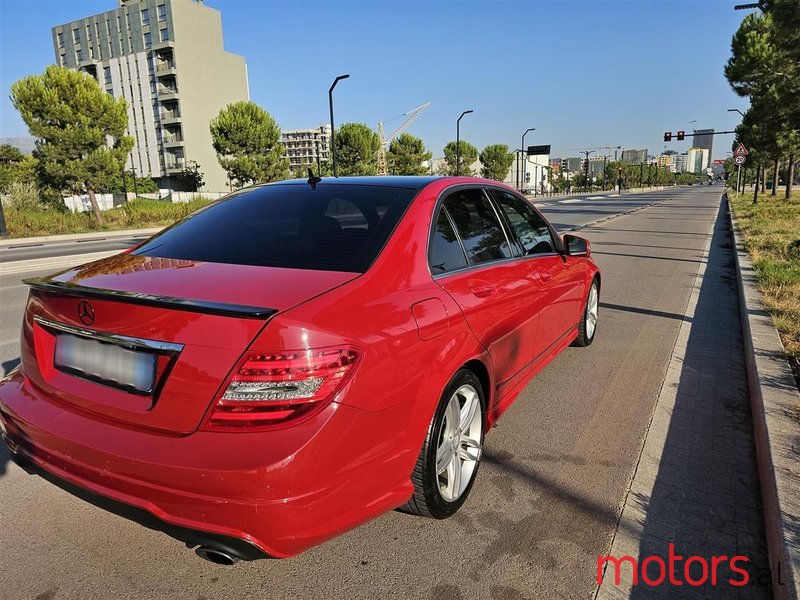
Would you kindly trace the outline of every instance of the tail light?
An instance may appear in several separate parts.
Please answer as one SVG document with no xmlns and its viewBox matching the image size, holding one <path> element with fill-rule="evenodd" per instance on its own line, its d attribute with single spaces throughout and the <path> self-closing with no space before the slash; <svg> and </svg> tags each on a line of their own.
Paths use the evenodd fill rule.
<svg viewBox="0 0 800 600">
<path fill-rule="evenodd" d="M 273 354 L 259 353 L 248 353 L 238 364 L 229 380 L 226 388 L 216 402 L 202 428 L 206 430 L 229 430 L 236 428 L 266 427 L 281 425 L 313 412 L 328 403 L 341 388 L 349 377 L 359 357 L 358 350 L 349 347 L 282 352 Z"/>
</svg>

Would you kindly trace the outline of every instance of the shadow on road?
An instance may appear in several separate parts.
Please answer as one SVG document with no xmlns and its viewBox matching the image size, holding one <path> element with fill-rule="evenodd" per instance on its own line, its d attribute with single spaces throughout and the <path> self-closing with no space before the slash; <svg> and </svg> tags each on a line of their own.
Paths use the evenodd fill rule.
<svg viewBox="0 0 800 600">
<path fill-rule="evenodd" d="M 0 369 L 2 369 L 2 373 L 0 373 L 1 376 L 4 376 L 8 374 L 15 368 L 19 365 L 21 361 L 19 357 L 5 361 L 0 364 Z"/>
<path fill-rule="evenodd" d="M 665 568 L 667 580 L 659 586 L 651 586 L 639 581 L 629 597 L 636 599 L 673 597 L 678 590 L 683 598 L 730 597 L 765 598 L 770 596 L 769 574 L 744 359 L 731 236 L 727 221 L 727 207 L 722 205 L 717 215 L 705 273 L 700 288 L 677 384 L 671 383 L 669 372 L 649 434 L 653 439 L 648 439 L 628 503 L 646 512 L 640 547 L 639 565 L 647 556 L 659 556 L 668 565 L 668 549 L 670 542 L 684 561 L 674 563 L 673 575 L 679 581 L 703 581 L 711 572 L 704 573 L 702 561 L 693 561 L 689 566 L 685 559 L 691 556 L 704 557 L 708 570 L 713 556 L 746 556 L 751 582 L 744 596 L 738 596 L 740 588 L 729 585 L 729 580 L 739 581 L 742 576 L 731 569 L 727 559 L 717 567 L 718 584 L 713 588 L 709 582 L 698 587 L 687 585 L 677 588 L 669 584 L 669 567 Z M 660 574 L 659 563 L 652 561 L 647 570 L 648 579 L 655 582 Z M 663 450 L 659 461 L 656 440 L 666 432 Z M 648 489 L 654 473 L 655 479 L 650 496 L 641 491 Z"/>
</svg>

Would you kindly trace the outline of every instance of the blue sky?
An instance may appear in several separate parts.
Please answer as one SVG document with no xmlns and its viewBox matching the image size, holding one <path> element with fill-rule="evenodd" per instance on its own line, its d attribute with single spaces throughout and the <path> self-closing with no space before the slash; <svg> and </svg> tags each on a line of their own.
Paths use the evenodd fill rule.
<svg viewBox="0 0 800 600">
<path fill-rule="evenodd" d="M 432 106 L 409 128 L 439 157 L 446 142 L 455 139 L 455 121 L 464 109 L 475 110 L 462 120 L 461 136 L 479 148 L 497 142 L 518 148 L 523 130 L 534 127 L 525 144 L 552 144 L 554 155 L 576 155 L 578 149 L 606 146 L 647 147 L 652 154 L 664 151 L 663 131 L 709 127 L 733 130 L 739 117 L 726 108 L 746 109 L 746 101 L 734 95 L 721 73 L 730 51 L 730 39 L 746 12 L 733 10 L 734 0 L 577 0 L 510 2 L 487 0 L 294 2 L 273 0 L 206 0 L 206 4 L 222 11 L 226 49 L 247 57 L 251 99 L 269 111 L 284 128 L 312 127 L 328 121 L 327 90 L 336 75 L 350 72 L 351 78 L 338 84 L 335 94 L 336 122 L 359 121 L 374 127 L 382 120 L 390 132 L 403 121 L 394 117 L 429 100 Z M 26 136 L 28 131 L 8 99 L 9 86 L 19 78 L 41 71 L 54 60 L 50 27 L 116 7 L 116 0 L 0 0 L 0 137 Z M 730 146 L 731 136 L 717 136 L 713 158 L 723 157 Z M 690 143 L 671 142 L 668 148 L 685 152 Z"/>
</svg>

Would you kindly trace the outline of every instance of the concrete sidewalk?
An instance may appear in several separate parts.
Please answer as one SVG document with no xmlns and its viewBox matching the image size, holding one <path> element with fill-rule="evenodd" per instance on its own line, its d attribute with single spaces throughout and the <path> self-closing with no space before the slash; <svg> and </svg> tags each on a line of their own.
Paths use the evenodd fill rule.
<svg viewBox="0 0 800 600">
<path fill-rule="evenodd" d="M 639 564 L 637 583 L 630 562 L 622 562 L 620 583 L 615 582 L 617 568 L 609 562 L 596 597 L 603 600 L 625 598 L 770 598 L 772 591 L 762 515 L 747 384 L 732 245 L 725 205 L 721 205 L 709 239 L 709 245 L 698 273 L 668 369 L 609 555 L 615 557 L 630 556 Z M 669 544 L 674 544 L 674 554 L 684 558 L 662 571 L 657 560 L 648 561 L 645 582 L 641 564 L 649 556 L 658 556 L 668 565 Z M 701 560 L 693 560 L 687 570 L 687 557 L 700 556 L 710 568 L 712 557 L 727 557 L 717 566 L 717 585 L 710 584 L 710 570 L 705 572 Z M 729 581 L 742 582 L 746 576 L 731 568 L 730 557 L 743 556 L 734 566 L 746 569 L 748 585 L 734 586 Z M 656 582 L 664 574 L 665 580 L 657 585 L 647 584 Z M 684 585 L 670 584 L 670 576 Z M 696 587 L 692 582 L 706 581 Z"/>
</svg>

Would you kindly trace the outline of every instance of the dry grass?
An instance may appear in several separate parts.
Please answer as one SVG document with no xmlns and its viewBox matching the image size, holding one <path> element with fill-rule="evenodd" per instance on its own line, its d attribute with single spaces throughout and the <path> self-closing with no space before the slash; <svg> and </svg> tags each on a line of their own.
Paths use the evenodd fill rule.
<svg viewBox="0 0 800 600">
<path fill-rule="evenodd" d="M 771 314 L 788 355 L 795 361 L 800 360 L 800 190 L 787 201 L 780 192 L 777 197 L 760 194 L 757 205 L 752 205 L 752 193 L 738 196 L 729 191 L 729 200 L 743 234 L 745 246 L 751 256 L 758 278 L 758 286 L 763 295 L 764 305 Z"/>
<path fill-rule="evenodd" d="M 159 227 L 168 225 L 210 203 L 210 199 L 200 198 L 187 203 L 173 203 L 139 198 L 120 207 L 103 212 L 104 224 L 101 228 L 97 225 L 91 213 L 73 213 L 41 208 L 19 208 L 10 207 L 4 212 L 10 237 L 19 238 L 35 236 L 82 233 L 86 232 Z"/>
</svg>

